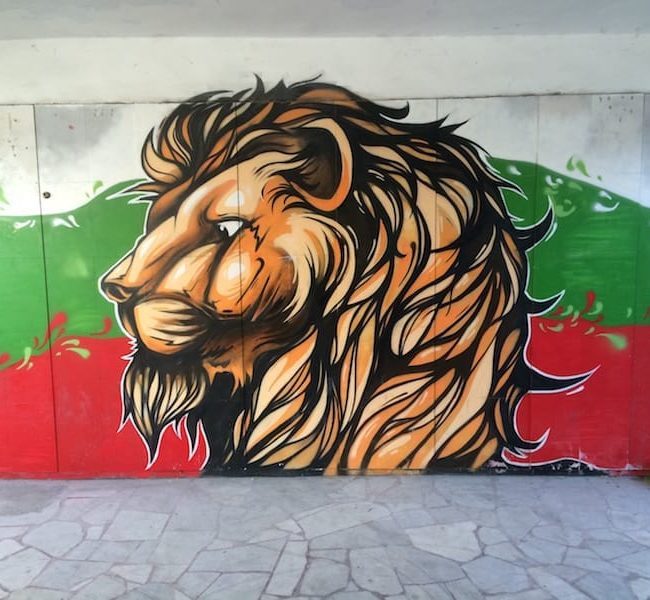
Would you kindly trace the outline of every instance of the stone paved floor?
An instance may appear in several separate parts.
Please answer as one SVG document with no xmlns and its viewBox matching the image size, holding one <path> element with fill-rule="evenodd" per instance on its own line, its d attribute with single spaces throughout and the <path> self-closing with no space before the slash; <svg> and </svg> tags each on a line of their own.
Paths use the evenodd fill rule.
<svg viewBox="0 0 650 600">
<path fill-rule="evenodd" d="M 0 597 L 34 600 L 77 599 L 234 599 L 324 597 L 342 600 L 397 599 L 456 599 L 492 598 L 530 600 L 599 598 L 610 600 L 650 598 L 650 484 L 636 478 L 453 475 L 422 477 L 318 478 L 208 478 L 193 480 L 107 480 L 59 482 L 0 481 Z"/>
</svg>

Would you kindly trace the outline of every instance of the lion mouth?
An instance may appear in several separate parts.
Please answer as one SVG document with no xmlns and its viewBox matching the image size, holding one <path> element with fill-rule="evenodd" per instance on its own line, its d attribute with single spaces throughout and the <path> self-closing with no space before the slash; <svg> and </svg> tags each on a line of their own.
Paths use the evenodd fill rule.
<svg viewBox="0 0 650 600">
<path fill-rule="evenodd" d="M 210 328 L 213 319 L 194 305 L 179 299 L 163 297 L 154 297 L 139 302 L 133 309 L 133 316 L 137 337 L 147 349 L 158 354 L 167 355 L 173 355 L 200 346 Z"/>
</svg>

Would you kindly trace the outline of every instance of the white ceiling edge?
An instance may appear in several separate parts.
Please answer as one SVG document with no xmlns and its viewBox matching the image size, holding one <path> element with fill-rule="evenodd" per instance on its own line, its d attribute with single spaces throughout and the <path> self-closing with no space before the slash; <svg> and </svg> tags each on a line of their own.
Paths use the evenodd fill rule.
<svg viewBox="0 0 650 600">
<path fill-rule="evenodd" d="M 650 33 L 650 3 L 646 0 L 624 0 L 618 3 L 607 0 L 357 0 L 139 0 L 114 0 L 107 2 L 91 0 L 1 0 L 0 39 L 163 36 L 214 37 L 357 37 L 390 36 L 549 35 L 592 33 Z"/>
<path fill-rule="evenodd" d="M 133 38 L 53 39 L 0 41 L 0 104 L 148 102 L 176 102 L 205 91 L 247 88 L 253 86 L 256 73 L 270 86 L 282 79 L 289 83 L 320 75 L 322 80 L 343 85 L 373 100 L 567 93 L 650 92 L 650 69 L 646 68 L 650 50 L 650 34 L 552 36 L 493 36 L 414 38 L 279 39 L 241 38 L 236 41 L 219 38 Z"/>
</svg>

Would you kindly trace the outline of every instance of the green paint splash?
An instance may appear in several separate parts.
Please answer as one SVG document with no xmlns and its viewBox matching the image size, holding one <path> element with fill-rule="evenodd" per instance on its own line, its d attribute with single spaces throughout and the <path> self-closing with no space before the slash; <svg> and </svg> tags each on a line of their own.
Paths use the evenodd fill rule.
<svg viewBox="0 0 650 600">
<path fill-rule="evenodd" d="M 566 164 L 567 171 L 572 172 L 576 170 L 585 176 L 590 178 L 590 176 L 587 170 L 585 162 L 581 159 L 574 155 L 569 158 Z"/>
<path fill-rule="evenodd" d="M 611 333 L 598 333 L 596 337 L 603 337 L 607 339 L 612 345 L 616 350 L 623 350 L 627 348 L 628 344 L 628 340 L 626 336 L 621 334 Z"/>
</svg>

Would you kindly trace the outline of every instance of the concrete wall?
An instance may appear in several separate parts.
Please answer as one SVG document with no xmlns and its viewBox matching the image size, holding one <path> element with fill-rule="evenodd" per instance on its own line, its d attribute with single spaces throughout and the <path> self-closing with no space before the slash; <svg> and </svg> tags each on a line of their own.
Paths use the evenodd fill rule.
<svg viewBox="0 0 650 600">
<path fill-rule="evenodd" d="M 427 38 L 340 38 L 325 39 L 161 38 L 12 40 L 0 42 L 0 104 L 39 103 L 138 102 L 178 101 L 210 89 L 240 89 L 250 85 L 252 73 L 258 73 L 270 82 L 283 78 L 295 81 L 322 75 L 328 80 L 353 85 L 358 92 L 371 99 L 453 97 L 533 94 L 650 92 L 647 57 L 650 53 L 650 35 L 619 34 L 602 35 L 449 37 Z"/>
<path fill-rule="evenodd" d="M 585 35 L 573 36 L 303 40 L 220 39 L 98 39 L 13 41 L 0 43 L 0 273 L 6 317 L 0 325 L 0 390 L 5 416 L 0 425 L 0 472 L 9 475 L 134 475 L 200 472 L 210 457 L 210 441 L 227 439 L 233 430 L 206 433 L 207 425 L 181 422 L 177 434 L 167 427 L 160 444 L 148 453 L 129 406 L 123 414 L 121 385 L 132 343 L 114 306 L 99 290 L 99 280 L 136 243 L 143 230 L 146 208 L 132 186 L 144 177 L 139 154 L 147 133 L 184 98 L 209 90 L 251 88 L 257 72 L 270 87 L 283 77 L 289 83 L 321 74 L 321 79 L 392 107 L 410 104 L 409 124 L 443 119 L 463 124 L 458 133 L 486 149 L 490 166 L 524 192 L 503 191 L 503 201 L 517 229 L 532 226 L 552 208 L 552 226 L 542 242 L 525 254 L 528 274 L 520 283 L 538 300 L 563 294 L 555 305 L 532 317 L 522 339 L 526 364 L 564 384 L 547 391 L 529 381 L 510 423 L 521 439 L 536 442 L 527 453 L 499 445 L 488 461 L 369 463 L 375 470 L 478 467 L 570 470 L 647 470 L 650 464 L 648 366 L 650 339 L 650 291 L 646 275 L 650 249 L 650 103 L 650 76 L 645 64 L 650 51 L 650 35 Z M 427 443 L 431 456 L 443 457 L 442 430 L 432 430 Z M 321 469 L 327 464 L 306 461 L 296 468 Z M 427 393 L 432 407 L 440 396 L 434 385 Z M 231 468 L 261 467 L 251 459 Z M 248 385 L 252 397 L 260 386 Z M 215 471 L 224 465 L 207 462 Z M 122 417 L 132 418 L 120 429 Z"/>
</svg>

